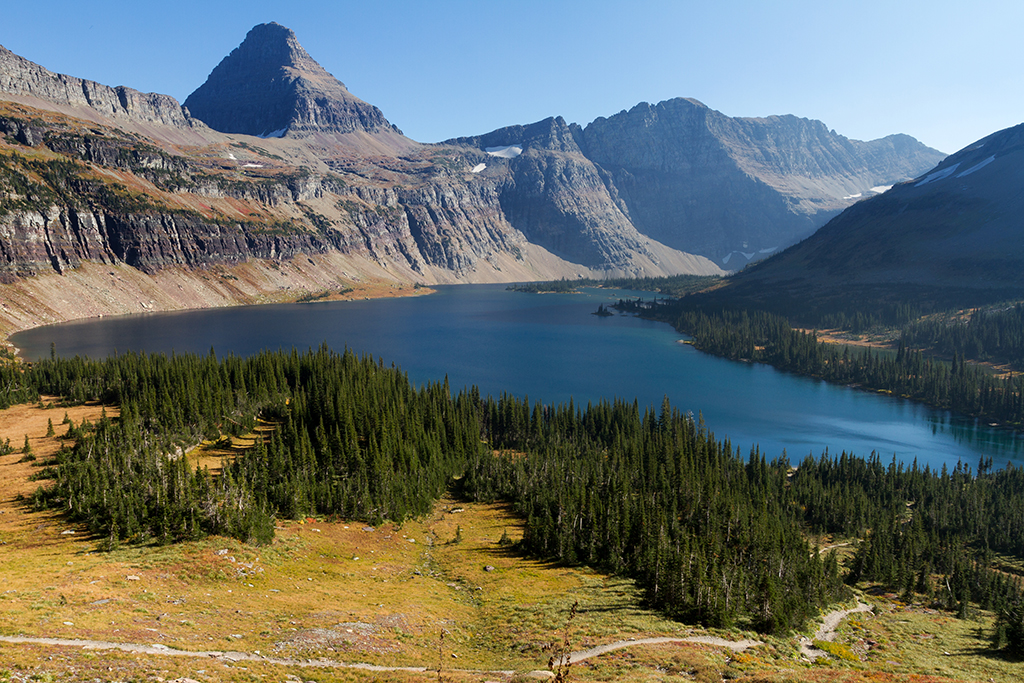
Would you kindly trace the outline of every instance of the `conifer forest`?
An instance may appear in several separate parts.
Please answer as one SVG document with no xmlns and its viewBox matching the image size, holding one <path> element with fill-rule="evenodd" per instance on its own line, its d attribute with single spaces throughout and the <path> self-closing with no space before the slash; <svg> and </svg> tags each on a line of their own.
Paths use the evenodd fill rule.
<svg viewBox="0 0 1024 683">
<path fill-rule="evenodd" d="M 796 463 L 737 448 L 665 401 L 658 409 L 621 401 L 582 406 L 533 404 L 512 396 L 482 396 L 474 389 L 453 393 L 446 381 L 415 387 L 395 366 L 323 347 L 305 352 L 265 352 L 251 357 L 125 354 L 102 360 L 49 358 L 23 369 L 9 363 L 0 368 L 5 403 L 36 401 L 41 394 L 61 396 L 69 404 L 95 400 L 120 407 L 120 417 L 65 426 L 76 441 L 40 470 L 43 481 L 30 502 L 38 509 L 57 509 L 87 525 L 110 548 L 125 543 L 172 543 L 218 533 L 256 544 L 272 541 L 275 519 L 315 516 L 396 522 L 425 513 L 446 490 L 472 500 L 511 502 L 526 524 L 520 552 L 570 565 L 585 565 L 636 579 L 651 606 L 688 623 L 783 633 L 802 626 L 828 605 L 850 597 L 848 585 L 865 579 L 900 592 L 926 594 L 938 606 L 963 615 L 980 605 L 1001 615 L 993 637 L 1000 646 L 1019 652 L 1024 645 L 1024 606 L 1018 581 L 999 567 L 1007 558 L 1024 558 L 1024 472 L 1011 466 L 996 470 L 988 462 L 939 471 L 828 452 Z M 257 423 L 270 426 L 249 450 L 225 462 L 219 475 L 193 466 L 182 453 L 202 441 L 249 433 Z M 852 562 L 841 567 L 834 553 L 807 540 L 825 534 L 860 539 Z"/>
</svg>

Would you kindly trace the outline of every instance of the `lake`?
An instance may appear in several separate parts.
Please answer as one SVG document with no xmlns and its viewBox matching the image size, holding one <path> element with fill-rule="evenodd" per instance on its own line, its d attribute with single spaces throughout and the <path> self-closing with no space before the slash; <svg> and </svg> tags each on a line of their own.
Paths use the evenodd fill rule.
<svg viewBox="0 0 1024 683">
<path fill-rule="evenodd" d="M 484 395 L 506 393 L 554 404 L 573 400 L 576 406 L 618 397 L 658 408 L 666 395 L 678 409 L 702 416 L 708 428 L 746 453 L 755 445 L 772 458 L 786 451 L 793 463 L 812 454 L 847 452 L 866 457 L 874 450 L 884 458 L 951 468 L 960 460 L 974 468 L 981 457 L 991 457 L 996 466 L 1024 463 L 1024 437 L 907 401 L 784 373 L 767 366 L 720 359 L 694 350 L 670 326 L 627 316 L 598 317 L 592 314 L 599 304 L 637 296 L 636 292 L 589 289 L 580 294 L 530 294 L 505 290 L 505 285 L 440 286 L 437 293 L 425 297 L 242 307 L 138 315 L 68 323 L 20 332 L 11 338 L 27 359 L 49 356 L 52 343 L 58 355 L 103 357 L 121 351 L 182 352 L 248 355 L 267 349 L 314 348 L 325 342 L 339 351 L 348 348 L 400 367 L 416 385 L 448 378 L 453 390 L 476 385 Z"/>
</svg>

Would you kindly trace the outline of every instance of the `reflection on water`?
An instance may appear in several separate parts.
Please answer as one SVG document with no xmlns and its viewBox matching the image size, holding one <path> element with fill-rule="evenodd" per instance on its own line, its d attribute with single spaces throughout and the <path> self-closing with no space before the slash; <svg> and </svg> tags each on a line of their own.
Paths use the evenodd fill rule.
<svg viewBox="0 0 1024 683">
<path fill-rule="evenodd" d="M 997 425 L 991 425 L 976 419 L 958 416 L 946 411 L 928 410 L 925 418 L 931 426 L 933 434 L 947 436 L 959 444 L 971 447 L 992 458 L 994 462 L 1002 464 L 1009 461 L 1021 461 L 1024 453 L 1024 436 L 1014 430 L 1002 428 Z M 973 468 L 977 463 L 969 463 Z"/>
<path fill-rule="evenodd" d="M 264 349 L 314 348 L 325 342 L 338 351 L 346 347 L 400 366 L 416 385 L 447 378 L 454 389 L 477 385 L 484 394 L 498 395 L 504 392 L 552 404 L 573 401 L 578 407 L 604 399 L 619 398 L 658 408 L 666 395 L 679 410 L 702 416 L 708 428 L 744 453 L 755 445 L 772 458 L 785 451 L 793 463 L 811 454 L 847 452 L 865 457 L 875 451 L 885 461 L 891 459 L 952 468 L 960 460 L 974 468 L 981 457 L 991 457 L 997 466 L 1024 461 L 1024 441 L 1017 434 L 888 396 L 843 387 L 780 372 L 767 366 L 733 362 L 706 355 L 683 343 L 669 326 L 625 316 L 592 316 L 598 304 L 637 294 L 593 289 L 577 295 L 534 295 L 506 291 L 503 285 L 441 287 L 435 296 L 401 299 L 244 307 L 102 319 L 35 329 L 14 336 L 13 341 L 29 359 L 49 355 L 52 342 L 58 354 L 100 357 L 117 351 L 182 352 L 249 355 Z"/>
</svg>

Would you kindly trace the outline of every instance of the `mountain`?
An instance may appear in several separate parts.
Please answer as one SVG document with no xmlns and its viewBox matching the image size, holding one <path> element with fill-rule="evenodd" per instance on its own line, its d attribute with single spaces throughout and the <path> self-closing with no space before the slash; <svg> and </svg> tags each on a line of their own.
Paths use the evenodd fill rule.
<svg viewBox="0 0 1024 683">
<path fill-rule="evenodd" d="M 820 123 L 789 117 L 731 119 L 689 99 L 646 105 L 582 127 L 557 117 L 430 145 L 408 139 L 373 106 L 355 97 L 304 50 L 290 30 L 275 23 L 256 26 L 186 101 L 56 74 L 0 48 L 0 279 L 9 308 L 0 310 L 0 326 L 9 329 L 76 316 L 295 298 L 306 293 L 351 289 L 354 282 L 373 279 L 399 283 L 495 282 L 559 278 L 722 273 L 716 261 L 733 269 L 750 257 L 792 241 L 872 187 L 923 172 L 939 154 L 903 135 L 863 144 L 831 133 Z"/>
<path fill-rule="evenodd" d="M 929 171 L 882 194 L 853 205 L 805 241 L 733 277 L 728 290 L 733 296 L 825 306 L 830 299 L 877 301 L 946 302 L 957 305 L 972 305 L 1024 296 L 1024 179 L 1024 124 L 996 132 L 950 156 Z"/>
<path fill-rule="evenodd" d="M 903 134 L 869 142 L 850 140 L 827 129 L 823 122 L 788 116 L 761 118 L 731 118 L 695 100 L 679 98 L 653 105 L 643 103 L 609 118 L 599 118 L 581 130 L 581 146 L 588 158 L 606 170 L 626 212 L 639 231 L 667 245 L 705 256 L 733 270 L 804 238 L 858 199 L 915 176 L 939 162 L 944 155 Z"/>
<path fill-rule="evenodd" d="M 561 257 L 591 268 L 612 266 L 629 277 L 658 265 L 673 271 L 713 274 L 709 260 L 675 251 L 639 232 L 616 199 L 614 186 L 609 188 L 607 174 L 587 157 L 579 147 L 579 126 L 555 117 L 525 126 L 511 126 L 480 136 L 461 138 L 444 143 L 471 161 L 480 160 L 471 171 L 493 185 L 505 217 L 530 241 Z"/>
<path fill-rule="evenodd" d="M 320 154 L 331 168 L 349 171 L 366 162 L 365 155 L 372 151 L 358 142 L 355 133 L 387 140 L 372 152 L 388 152 L 408 158 L 423 153 L 437 158 L 438 146 L 425 147 L 407 139 L 375 108 L 350 94 L 346 88 L 310 57 L 290 30 L 272 22 L 252 28 L 243 43 L 218 65 L 204 84 L 187 98 L 185 108 L 211 127 L 224 133 L 244 133 L 265 137 L 315 138 L 322 145 L 327 135 L 344 148 L 345 154 Z M 507 223 L 556 256 L 588 268 L 630 274 L 648 272 L 717 272 L 713 265 L 687 254 L 680 254 L 640 234 L 604 195 L 596 202 L 579 200 L 603 185 L 592 165 L 575 149 L 568 149 L 556 141 L 565 130 L 543 132 L 550 122 L 541 122 L 530 127 L 538 137 L 525 158 L 530 159 L 542 150 L 561 155 L 556 163 L 573 177 L 554 197 L 549 190 L 536 194 L 527 189 L 521 199 L 512 198 L 516 188 L 494 174 L 457 174 L 431 173 L 430 187 L 447 195 L 446 205 L 468 201 L 472 213 L 481 205 L 497 201 Z M 442 243 L 466 242 L 453 233 L 438 238 L 434 217 L 439 210 L 421 211 L 422 202 L 408 191 L 423 184 L 423 176 L 408 169 L 400 178 L 392 170 L 391 177 L 405 188 L 399 191 L 413 234 L 430 259 L 458 270 L 465 248 L 454 249 Z M 447 168 L 471 167 L 461 149 Z M 537 218 L 543 216 L 545 235 L 535 240 Z M 554 231 L 559 238 L 543 239 Z M 525 214 L 516 212 L 526 204 Z"/>
<path fill-rule="evenodd" d="M 0 52 L 0 271 L 0 329 L 7 331 L 76 317 L 294 299 L 302 295 L 356 289 L 370 281 L 393 284 L 516 281 L 570 277 L 722 272 L 709 261 L 660 245 L 620 220 L 624 233 L 575 204 L 586 192 L 556 198 L 561 210 L 579 219 L 580 239 L 569 239 L 562 255 L 527 240 L 503 205 L 508 186 L 501 174 L 473 172 L 486 152 L 413 142 L 314 63 L 285 28 L 272 25 L 256 28 L 218 71 L 264 73 L 269 81 L 252 84 L 254 91 L 285 81 L 288 128 L 281 138 L 217 132 L 172 98 L 55 74 L 8 51 Z"/>
<path fill-rule="evenodd" d="M 379 109 L 353 96 L 342 82 L 332 76 L 303 49 L 292 31 L 276 23 L 260 24 L 250 30 L 243 42 L 215 67 L 206 81 L 186 99 L 184 106 L 195 116 L 217 131 L 265 137 L 293 136 L 312 131 L 347 133 L 357 132 L 402 132 L 387 121 Z"/>
<path fill-rule="evenodd" d="M 170 96 L 152 93 L 144 93 L 122 86 L 114 88 L 91 81 L 52 72 L 15 54 L 0 45 L 0 94 L 16 101 L 46 102 L 51 105 L 62 105 L 78 111 L 91 110 L 90 115 L 100 115 L 118 122 L 146 123 L 186 129 L 200 123 L 192 119 L 176 100 Z"/>
</svg>

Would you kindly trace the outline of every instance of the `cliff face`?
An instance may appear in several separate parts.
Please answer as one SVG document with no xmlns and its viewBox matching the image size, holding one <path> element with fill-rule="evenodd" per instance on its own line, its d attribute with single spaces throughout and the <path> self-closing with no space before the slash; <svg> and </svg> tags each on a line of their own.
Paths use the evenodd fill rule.
<svg viewBox="0 0 1024 683">
<path fill-rule="evenodd" d="M 503 215 L 526 239 L 567 260 L 617 276 L 643 276 L 660 272 L 684 272 L 705 275 L 719 274 L 720 270 L 708 259 L 670 248 L 638 231 L 626 212 L 608 173 L 586 156 L 580 146 L 581 128 L 558 117 L 525 126 L 511 126 L 481 136 L 461 138 L 444 143 L 462 155 L 475 174 L 493 184 Z"/>
<path fill-rule="evenodd" d="M 501 209 L 508 221 L 529 239 L 558 255 L 583 265 L 597 267 L 607 264 L 628 270 L 630 258 L 635 252 L 648 253 L 649 240 L 642 236 L 614 202 L 597 166 L 583 155 L 575 137 L 579 132 L 578 126 L 571 127 L 560 117 L 545 120 L 528 126 L 514 126 L 495 131 L 485 136 L 458 139 L 451 143 L 482 151 L 480 159 L 487 167 L 481 174 L 495 181 Z"/>
<path fill-rule="evenodd" d="M 85 261 L 109 264 L 122 263 L 148 274 L 173 266 L 200 266 L 240 263 L 250 259 L 285 257 L 322 251 L 322 247 L 308 236 L 276 236 L 251 232 L 238 225 L 222 226 L 188 215 L 169 213 L 116 214 L 100 210 L 86 211 L 65 207 L 52 206 L 49 211 L 20 213 L 7 216 L 0 226 L 0 274 L 5 282 L 11 282 L 18 278 L 53 271 L 60 273 L 80 267 Z"/>
<path fill-rule="evenodd" d="M 492 185 L 429 181 L 418 186 L 394 188 L 348 184 L 338 177 L 305 173 L 270 176 L 246 182 L 215 174 L 184 157 L 169 155 L 126 138 L 71 135 L 67 132 L 34 128 L 24 121 L 0 117 L 0 130 L 43 140 L 37 149 L 60 153 L 59 160 L 40 162 L 17 156 L 0 159 L 0 188 L 6 196 L 0 215 L 0 274 L 7 279 L 76 268 L 86 261 L 125 264 L 151 274 L 168 267 L 197 267 L 240 263 L 253 259 L 288 259 L 303 254 L 324 254 L 334 251 L 402 265 L 432 281 L 438 278 L 428 268 L 450 271 L 454 277 L 469 276 L 497 252 L 520 253 L 526 239 L 504 221 Z M 104 177 L 114 173 L 134 186 L 148 187 L 147 195 L 136 195 L 121 185 L 109 186 Z M 209 208 L 203 213 L 190 207 L 199 200 Z"/>
<path fill-rule="evenodd" d="M 191 117 L 174 98 L 166 95 L 140 92 L 123 86 L 111 87 L 86 80 L 52 72 L 19 56 L 0 46 L 0 92 L 9 95 L 35 97 L 52 102 L 77 107 L 88 107 L 114 120 L 124 121 L 128 120 L 184 128 L 202 125 Z"/>
<path fill-rule="evenodd" d="M 510 223 L 501 202 L 506 179 L 471 172 L 472 164 L 457 150 L 431 148 L 406 160 L 386 159 L 378 166 L 358 157 L 349 160 L 365 174 L 314 172 L 291 165 L 274 151 L 245 142 L 220 143 L 192 155 L 176 154 L 119 131 L 48 114 L 48 121 L 25 108 L 17 115 L 0 116 L 0 130 L 17 153 L 0 157 L 0 276 L 6 281 L 51 272 L 66 273 L 88 262 L 126 265 L 153 276 L 164 269 L 230 266 L 261 259 L 283 262 L 305 255 L 343 254 L 395 269 L 396 277 L 426 282 L 517 280 L 627 271 L 597 260 L 592 270 L 541 251 Z M 648 259 L 638 265 L 644 273 L 661 274 L 695 267 L 717 272 L 712 265 L 679 258 L 658 262 Z"/>
</svg>

